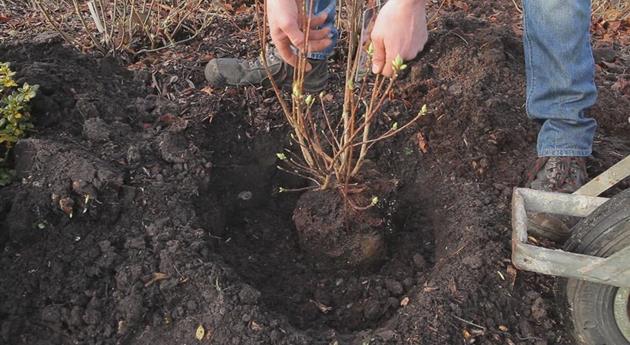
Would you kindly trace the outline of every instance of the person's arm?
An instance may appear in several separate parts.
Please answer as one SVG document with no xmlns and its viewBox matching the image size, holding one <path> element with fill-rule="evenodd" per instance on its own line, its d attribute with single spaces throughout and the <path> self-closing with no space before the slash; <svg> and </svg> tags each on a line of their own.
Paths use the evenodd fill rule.
<svg viewBox="0 0 630 345">
<path fill-rule="evenodd" d="M 404 60 L 412 60 L 424 47 L 428 38 L 426 15 L 425 0 L 389 0 L 383 7 L 378 16 L 373 30 L 371 36 L 374 48 L 373 65 L 372 69 L 374 73 L 381 73 L 387 76 L 392 76 L 393 72 L 392 67 L 392 63 L 398 55 Z"/>
<path fill-rule="evenodd" d="M 324 13 L 311 19 L 311 29 L 309 32 L 309 41 L 306 48 L 304 45 L 304 33 L 300 29 L 298 14 L 298 8 L 295 0 L 267 0 L 267 13 L 272 41 L 274 42 L 282 59 L 286 62 L 294 66 L 297 64 L 297 57 L 290 46 L 293 46 L 299 49 L 305 49 L 309 51 L 319 51 L 324 49 L 332 43 L 330 36 L 331 31 L 330 28 L 317 29 L 317 27 L 325 23 L 328 14 Z"/>
</svg>

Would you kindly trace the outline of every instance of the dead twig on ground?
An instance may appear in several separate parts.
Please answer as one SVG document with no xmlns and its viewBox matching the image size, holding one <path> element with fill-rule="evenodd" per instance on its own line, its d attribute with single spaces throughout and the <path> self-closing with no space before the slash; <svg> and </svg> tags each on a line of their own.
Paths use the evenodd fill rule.
<svg viewBox="0 0 630 345">
<path fill-rule="evenodd" d="M 459 317 L 455 315 L 452 315 L 452 317 L 464 323 L 469 325 L 480 329 L 484 331 L 484 332 L 486 331 L 486 327 L 482 326 L 472 322 Z"/>
<path fill-rule="evenodd" d="M 600 19 L 608 21 L 626 20 L 630 18 L 630 3 L 626 0 L 592 0 L 592 6 L 593 10 L 592 11 L 594 17 Z"/>
<path fill-rule="evenodd" d="M 83 50 L 94 48 L 104 54 L 117 55 L 128 53 L 137 54 L 166 49 L 195 38 L 208 27 L 212 18 L 207 0 L 111 0 L 107 1 L 97 0 L 90 0 L 86 2 L 57 0 L 32 0 L 34 7 L 42 13 L 47 23 L 69 43 Z M 177 36 L 187 36 L 182 38 Z"/>
</svg>

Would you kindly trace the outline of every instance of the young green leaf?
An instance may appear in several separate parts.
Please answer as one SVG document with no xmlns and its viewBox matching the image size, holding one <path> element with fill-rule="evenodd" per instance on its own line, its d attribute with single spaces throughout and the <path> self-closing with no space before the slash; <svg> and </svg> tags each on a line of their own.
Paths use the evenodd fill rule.
<svg viewBox="0 0 630 345">
<path fill-rule="evenodd" d="M 315 100 L 313 96 L 311 95 L 307 95 L 307 97 L 305 99 L 305 104 L 310 107 L 311 106 L 312 106 Z"/>
<path fill-rule="evenodd" d="M 404 61 L 400 55 L 397 55 L 395 59 L 392 62 L 392 67 L 394 71 L 394 72 L 398 72 L 406 68 L 406 65 L 404 65 Z"/>
<path fill-rule="evenodd" d="M 374 47 L 373 42 L 370 42 L 369 46 L 367 48 L 367 54 L 371 57 L 373 56 L 374 52 Z"/>
<path fill-rule="evenodd" d="M 378 205 L 379 199 L 377 196 L 373 196 L 371 200 L 371 204 L 369 205 L 374 206 Z"/>
<path fill-rule="evenodd" d="M 292 96 L 296 98 L 298 98 L 302 96 L 301 88 L 299 84 L 297 83 L 293 83 L 292 90 Z"/>
</svg>

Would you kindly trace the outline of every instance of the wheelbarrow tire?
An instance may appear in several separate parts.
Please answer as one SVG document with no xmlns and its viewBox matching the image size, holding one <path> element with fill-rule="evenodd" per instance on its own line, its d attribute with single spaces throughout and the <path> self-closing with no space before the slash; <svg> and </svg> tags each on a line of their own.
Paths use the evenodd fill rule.
<svg viewBox="0 0 630 345">
<path fill-rule="evenodd" d="M 558 278 L 556 286 L 556 294 L 565 323 L 572 329 L 576 344 L 583 345 L 630 345 L 630 341 L 624 336 L 617 323 L 614 312 L 614 300 L 619 288 L 575 279 Z M 571 237 L 565 244 L 564 249 L 571 252 L 603 257 L 607 257 L 623 248 L 630 246 L 630 190 L 626 190 L 612 198 L 594 211 L 591 215 L 583 219 L 573 228 Z"/>
</svg>

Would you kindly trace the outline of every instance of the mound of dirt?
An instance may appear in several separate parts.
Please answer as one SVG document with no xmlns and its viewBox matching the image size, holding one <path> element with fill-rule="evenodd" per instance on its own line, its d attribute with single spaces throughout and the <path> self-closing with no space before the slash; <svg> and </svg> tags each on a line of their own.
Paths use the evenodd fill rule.
<svg viewBox="0 0 630 345">
<path fill-rule="evenodd" d="M 196 329 L 204 328 L 203 344 L 453 344 L 457 343 L 562 345 L 572 343 L 553 307 L 552 278 L 517 272 L 510 266 L 509 197 L 533 158 L 537 126 L 525 117 L 523 53 L 510 18 L 497 19 L 480 5 L 471 9 L 482 19 L 471 19 L 458 10 L 438 22 L 428 46 L 398 86 L 396 98 L 383 107 L 382 128 L 413 117 L 425 102 L 430 112 L 418 125 L 393 140 L 377 144 L 370 158 L 382 173 L 398 180 L 397 208 L 391 211 L 392 230 L 383 236 L 387 250 L 381 264 L 369 270 L 352 269 L 322 270 L 303 252 L 291 217 L 300 195 L 277 193 L 278 187 L 301 188 L 305 182 L 277 171 L 275 154 L 289 143 L 280 111 L 270 91 L 253 89 L 201 90 L 202 55 L 217 55 L 223 51 L 255 51 L 255 34 L 238 29 L 231 20 L 218 18 L 208 39 L 187 47 L 194 58 L 178 60 L 180 51 L 153 75 L 141 69 L 132 73 L 109 59 L 96 59 L 68 49 L 51 36 L 25 43 L 0 44 L 0 61 L 10 61 L 20 80 L 42 86 L 32 107 L 37 131 L 15 148 L 15 167 L 20 178 L 0 192 L 0 340 L 8 344 L 194 344 Z M 630 102 L 606 87 L 593 113 L 602 125 L 589 171 L 594 174 L 630 152 L 624 122 Z M 342 53 L 332 61 L 333 82 L 340 82 Z M 497 6 L 507 13 L 514 10 L 510 4 Z M 224 47 L 221 42 L 237 42 L 238 47 Z"/>
</svg>

